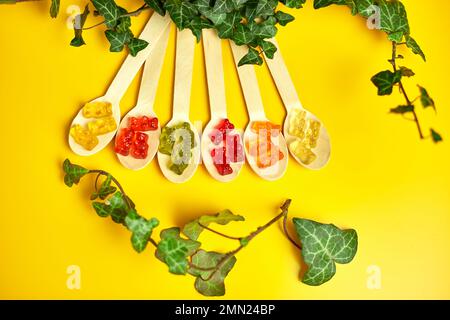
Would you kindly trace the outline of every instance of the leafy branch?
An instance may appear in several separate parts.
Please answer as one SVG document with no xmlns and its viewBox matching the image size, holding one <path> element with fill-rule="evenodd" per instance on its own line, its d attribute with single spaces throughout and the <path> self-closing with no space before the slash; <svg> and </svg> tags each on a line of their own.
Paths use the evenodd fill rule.
<svg viewBox="0 0 450 320">
<path fill-rule="evenodd" d="M 84 176 L 91 174 L 95 174 L 94 190 L 90 197 L 92 205 L 98 216 L 105 218 L 110 217 L 116 223 L 124 225 L 132 233 L 131 240 L 133 248 L 139 253 L 143 252 L 149 242 L 156 248 L 154 256 L 167 265 L 170 273 L 180 275 L 192 275 L 195 279 L 195 287 L 198 292 L 206 296 L 221 296 L 225 294 L 225 278 L 234 266 L 237 260 L 236 255 L 242 250 L 247 247 L 250 242 L 268 228 L 282 219 L 285 227 L 291 200 L 287 200 L 281 207 L 281 212 L 269 221 L 244 237 L 233 237 L 217 231 L 208 225 L 213 224 L 225 225 L 233 221 L 245 221 L 244 217 L 233 213 L 229 210 L 225 210 L 213 215 L 204 215 L 184 225 L 182 229 L 175 227 L 164 229 L 160 232 L 160 241 L 155 240 L 152 236 L 153 231 L 159 224 L 158 219 L 154 218 L 147 219 L 138 214 L 134 203 L 126 194 L 121 184 L 109 173 L 103 170 L 90 170 L 72 163 L 67 159 L 63 162 L 64 180 L 65 184 L 70 187 L 79 183 Z M 331 279 L 334 275 L 336 270 L 335 263 L 349 263 L 355 255 L 357 250 L 357 235 L 355 230 L 341 230 L 330 224 L 323 224 L 300 218 L 294 218 L 293 222 L 298 236 L 303 245 L 302 252 L 302 257 L 308 268 L 301 281 L 309 285 L 320 285 Z M 201 248 L 202 244 L 198 239 L 204 230 L 225 238 L 240 242 L 235 249 L 225 253 L 206 251 Z M 296 242 L 287 235 L 291 241 Z"/>
</svg>

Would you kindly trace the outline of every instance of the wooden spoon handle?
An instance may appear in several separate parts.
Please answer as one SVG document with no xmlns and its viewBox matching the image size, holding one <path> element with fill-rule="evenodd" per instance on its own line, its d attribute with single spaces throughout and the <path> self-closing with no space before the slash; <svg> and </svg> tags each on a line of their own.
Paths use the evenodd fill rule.
<svg viewBox="0 0 450 320">
<path fill-rule="evenodd" d="M 210 108 L 211 112 L 211 118 L 226 118 L 227 114 L 226 107 L 226 101 L 222 52 L 222 45 L 221 40 L 213 29 L 203 29 L 202 33 L 202 37 L 204 52 L 205 63 L 207 78 Z"/>
<path fill-rule="evenodd" d="M 244 65 L 239 67 L 238 64 L 239 60 L 247 53 L 247 46 L 237 46 L 233 41 L 229 41 L 231 46 L 234 58 L 235 63 L 238 73 L 242 90 L 244 95 L 249 115 L 251 121 L 262 120 L 266 118 L 263 104 L 258 85 L 256 74 L 253 65 Z"/>
<path fill-rule="evenodd" d="M 285 106 L 288 111 L 293 108 L 303 108 L 292 80 L 283 58 L 278 44 L 274 38 L 270 40 L 277 48 L 276 52 L 273 59 L 265 58 L 265 60 L 268 66 L 273 79 L 277 87 L 279 93 Z"/>
<path fill-rule="evenodd" d="M 110 86 L 105 96 L 112 102 L 119 102 L 128 88 L 138 71 L 148 56 L 153 50 L 155 46 L 154 44 L 158 41 L 171 20 L 168 14 L 163 17 L 156 13 L 154 13 L 149 20 L 146 25 L 139 38 L 145 40 L 150 43 L 146 48 L 142 50 L 134 57 L 128 55 Z"/>
<path fill-rule="evenodd" d="M 162 35 L 158 42 L 154 44 L 155 47 L 148 57 L 145 63 L 139 92 L 138 101 L 137 105 L 146 109 L 144 111 L 153 110 L 154 100 L 155 102 L 156 93 L 161 73 L 170 32 L 170 25 L 168 25 Z"/>
<path fill-rule="evenodd" d="M 177 29 L 176 58 L 175 71 L 174 88 L 173 111 L 174 115 L 180 115 L 189 118 L 189 110 L 191 90 L 194 56 L 195 42 L 195 38 L 189 29 L 185 29 L 181 31 Z"/>
</svg>

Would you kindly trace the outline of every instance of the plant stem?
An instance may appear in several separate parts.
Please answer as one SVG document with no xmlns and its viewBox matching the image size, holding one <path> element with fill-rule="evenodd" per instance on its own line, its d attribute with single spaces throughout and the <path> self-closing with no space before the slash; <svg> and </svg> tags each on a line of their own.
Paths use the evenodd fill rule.
<svg viewBox="0 0 450 320">
<path fill-rule="evenodd" d="M 289 199 L 284 202 L 284 204 L 279 208 L 283 211 L 278 215 L 262 226 L 258 227 L 255 231 L 251 232 L 247 237 L 243 238 L 247 240 L 247 244 L 254 238 L 258 235 L 276 222 L 280 219 L 287 215 L 289 207 L 291 203 L 291 199 Z M 230 257 L 234 256 L 243 249 L 247 245 L 240 244 L 237 248 L 225 254 L 225 256 L 219 261 L 215 267 L 209 270 L 214 270 L 205 281 L 207 281 L 213 277 L 214 275 Z"/>
<path fill-rule="evenodd" d="M 119 18 L 128 17 L 137 16 L 142 12 L 148 9 L 150 9 L 150 7 L 145 4 L 139 8 L 133 11 L 119 16 Z M 102 21 L 89 27 L 82 28 L 82 30 L 88 30 L 94 28 L 103 24 L 107 21 L 105 20 Z"/>
<path fill-rule="evenodd" d="M 237 241 L 241 240 L 241 237 L 236 237 L 230 236 L 220 232 L 208 227 L 203 224 L 199 222 L 198 223 L 199 225 L 206 230 L 210 231 L 211 232 L 221 236 L 225 238 L 227 238 L 233 240 L 237 240 Z"/>
<path fill-rule="evenodd" d="M 283 219 L 283 228 L 285 235 L 292 244 L 300 250 L 302 250 L 302 249 L 301 245 L 297 244 L 293 238 L 290 235 L 287 229 L 287 216 L 288 218 L 287 211 Z"/>
<path fill-rule="evenodd" d="M 404 97 L 406 101 L 407 105 L 412 107 L 412 112 L 414 119 L 414 121 L 416 124 L 420 138 L 421 139 L 425 139 L 424 135 L 422 131 L 420 123 L 414 106 L 406 91 L 402 81 L 400 79 L 399 86 L 400 90 Z M 396 61 L 397 57 L 397 44 L 394 40 L 392 43 L 392 58 L 390 61 L 393 67 L 394 73 L 398 70 Z"/>
<path fill-rule="evenodd" d="M 129 201 L 129 199 L 119 181 L 109 173 L 103 170 L 89 170 L 90 175 L 91 174 L 97 174 L 97 176 L 95 182 L 95 186 L 97 190 L 97 183 L 100 176 L 102 175 L 111 177 L 111 179 L 118 188 L 124 197 L 126 203 L 129 209 L 132 209 L 132 205 Z M 154 239 L 150 237 L 148 241 L 156 248 L 158 245 L 156 241 Z"/>
</svg>

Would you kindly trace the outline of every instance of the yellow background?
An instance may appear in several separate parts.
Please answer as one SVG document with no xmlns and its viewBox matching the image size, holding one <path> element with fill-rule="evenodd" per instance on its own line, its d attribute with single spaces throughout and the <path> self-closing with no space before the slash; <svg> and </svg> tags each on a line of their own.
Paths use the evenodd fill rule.
<svg viewBox="0 0 450 320">
<path fill-rule="evenodd" d="M 93 181 L 90 177 L 71 190 L 62 183 L 61 163 L 66 158 L 90 168 L 101 168 L 112 172 L 123 184 L 144 216 L 160 218 L 162 228 L 182 224 L 197 216 L 228 208 L 247 217 L 247 222 L 219 228 L 240 235 L 251 231 L 278 213 L 277 207 L 288 197 L 293 199 L 291 215 L 357 229 L 359 236 L 359 251 L 351 265 L 338 265 L 336 277 L 321 287 L 310 287 L 299 282 L 300 254 L 283 236 L 279 226 L 274 226 L 262 234 L 237 256 L 238 262 L 226 280 L 227 298 L 313 299 L 350 298 L 374 299 L 409 298 L 450 298 L 450 198 L 449 143 L 435 145 L 429 141 L 419 141 L 414 123 L 388 113 L 388 109 L 404 101 L 397 92 L 391 97 L 377 97 L 375 87 L 368 81 L 372 75 L 389 67 L 390 44 L 381 32 L 369 31 L 361 18 L 351 17 L 346 8 L 335 7 L 314 11 L 310 0 L 305 9 L 289 11 L 298 19 L 279 32 L 278 39 L 303 104 L 320 117 L 328 128 L 333 144 L 331 163 L 320 172 L 307 171 L 291 159 L 287 173 L 280 181 L 268 182 L 259 179 L 246 165 L 236 182 L 222 184 L 212 179 L 202 166 L 188 184 L 176 185 L 165 180 L 155 160 L 141 172 L 131 172 L 120 166 L 111 146 L 88 159 L 74 155 L 66 144 L 68 125 L 83 103 L 103 94 L 124 58 L 126 53 L 110 54 L 102 27 L 85 32 L 86 47 L 76 48 L 68 46 L 73 32 L 66 27 L 68 1 L 63 1 L 60 17 L 52 21 L 48 15 L 48 2 L 0 6 L 0 90 L 2 121 L 0 129 L 1 149 L 0 298 L 203 298 L 194 290 L 192 277 L 170 275 L 166 266 L 153 257 L 152 248 L 141 254 L 134 253 L 129 241 L 129 231 L 95 215 L 88 200 Z M 439 112 L 437 118 L 430 110 L 422 114 L 425 131 L 431 123 L 446 139 L 450 139 L 449 39 L 445 31 L 450 30 L 450 2 L 407 0 L 406 4 L 413 34 L 427 54 L 428 63 L 404 50 L 406 64 L 416 71 L 418 77 L 406 81 L 409 93 L 415 95 L 417 82 L 427 87 L 437 103 Z M 248 119 L 228 44 L 224 52 L 229 117 L 239 127 L 244 127 Z M 208 103 L 201 45 L 197 45 L 191 107 L 191 120 L 209 121 Z M 173 29 L 156 102 L 156 111 L 164 125 L 170 117 L 171 109 L 175 34 Z M 271 120 L 281 124 L 286 114 L 265 65 L 257 70 L 267 113 Z M 81 269 L 81 290 L 69 290 L 66 286 L 68 265 L 78 265 Z M 236 247 L 234 242 L 204 234 L 207 249 L 226 250 Z M 367 289 L 368 269 L 373 264 L 381 269 L 381 290 Z M 139 81 L 138 76 L 122 101 L 123 114 L 135 104 Z M 133 19 L 133 31 L 139 32 L 150 14 L 146 13 Z M 81 6 L 86 1 L 72 1 Z"/>
</svg>

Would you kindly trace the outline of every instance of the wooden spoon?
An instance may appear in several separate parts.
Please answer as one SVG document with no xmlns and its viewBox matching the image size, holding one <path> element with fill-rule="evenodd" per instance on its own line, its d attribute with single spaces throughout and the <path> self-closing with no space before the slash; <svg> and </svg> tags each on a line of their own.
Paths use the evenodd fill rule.
<svg viewBox="0 0 450 320">
<path fill-rule="evenodd" d="M 258 85 L 257 78 L 253 66 L 251 65 L 238 66 L 238 63 L 243 56 L 247 53 L 247 46 L 237 46 L 234 42 L 230 41 L 231 46 L 242 89 L 246 103 L 250 121 L 244 133 L 244 141 L 246 145 L 250 141 L 258 138 L 258 135 L 251 130 L 252 124 L 256 121 L 269 121 L 265 115 L 264 108 Z M 276 180 L 282 177 L 287 169 L 288 157 L 288 152 L 286 142 L 281 132 L 277 137 L 272 137 L 272 141 L 279 149 L 283 153 L 284 158 L 267 168 L 262 168 L 258 167 L 257 162 L 254 156 L 250 155 L 248 148 L 245 147 L 246 158 L 255 173 L 264 179 L 269 180 Z"/>
<path fill-rule="evenodd" d="M 280 95 L 287 111 L 287 115 L 284 124 L 283 130 L 287 143 L 290 144 L 298 138 L 289 134 L 290 121 L 289 120 L 295 109 L 306 112 L 306 120 L 312 119 L 321 123 L 321 127 L 317 146 L 311 150 L 316 154 L 317 158 L 310 164 L 305 164 L 290 150 L 294 159 L 308 169 L 317 170 L 323 168 L 329 161 L 331 150 L 330 138 L 326 129 L 322 122 L 313 114 L 304 108 L 301 103 L 294 85 L 282 56 L 280 49 L 275 39 L 271 39 L 271 42 L 278 48 L 273 59 L 265 59 L 277 87 Z"/>
<path fill-rule="evenodd" d="M 189 123 L 191 129 L 194 133 L 194 137 L 195 147 L 191 150 L 192 156 L 190 157 L 188 166 L 180 176 L 168 168 L 171 160 L 171 156 L 162 153 L 158 151 L 158 162 L 162 172 L 167 179 L 175 183 L 181 183 L 190 179 L 194 174 L 200 161 L 200 141 L 198 132 L 189 119 L 189 110 L 191 89 L 195 43 L 195 38 L 189 28 L 181 31 L 177 30 L 176 59 L 175 72 L 174 87 L 173 110 L 172 119 L 168 122 L 166 126 L 171 127 L 179 124 L 185 122 Z M 184 143 L 190 143 L 190 141 L 184 141 Z"/>
<path fill-rule="evenodd" d="M 108 102 L 112 104 L 112 115 L 117 125 L 120 121 L 120 101 L 135 76 L 142 65 L 154 48 L 153 44 L 157 42 L 164 32 L 171 20 L 168 14 L 163 17 L 156 13 L 154 13 L 149 20 L 139 38 L 145 40 L 150 43 L 146 48 L 142 50 L 134 57 L 128 55 L 125 61 L 122 65 L 118 73 L 104 96 L 95 99 L 91 102 Z M 69 144 L 73 152 L 79 155 L 84 156 L 92 155 L 102 150 L 114 137 L 117 130 L 98 136 L 98 144 L 91 150 L 87 150 L 76 142 L 69 133 L 68 139 Z M 81 109 L 73 120 L 71 126 L 78 124 L 84 126 L 93 119 L 88 119 L 84 117 Z"/>
<path fill-rule="evenodd" d="M 226 175 L 221 175 L 215 166 L 210 152 L 218 146 L 211 142 L 211 135 L 215 134 L 217 129 L 215 128 L 222 120 L 227 119 L 227 112 L 222 55 L 222 47 L 221 40 L 213 29 L 204 29 L 202 32 L 202 37 L 208 86 L 210 110 L 211 119 L 203 131 L 201 142 L 202 160 L 211 176 L 215 179 L 222 182 L 229 182 L 236 178 L 239 174 L 244 162 L 230 163 L 233 173 Z M 239 135 L 240 142 L 242 145 L 242 135 L 237 129 L 230 130 L 229 134 L 235 135 Z"/>
<path fill-rule="evenodd" d="M 170 29 L 170 25 L 168 25 L 162 35 L 158 42 L 153 44 L 155 47 L 148 57 L 145 63 L 138 98 L 137 105 L 124 116 L 119 127 L 119 133 L 120 135 L 120 129 L 129 127 L 129 117 L 137 117 L 146 116 L 150 118 L 157 118 L 153 108 L 162 67 L 169 37 Z M 147 157 L 143 159 L 136 159 L 130 155 L 126 156 L 116 153 L 120 162 L 127 168 L 134 170 L 138 170 L 144 168 L 154 157 L 158 149 L 160 133 L 161 131 L 159 124 L 157 130 L 144 132 L 148 135 L 148 148 Z"/>
</svg>

